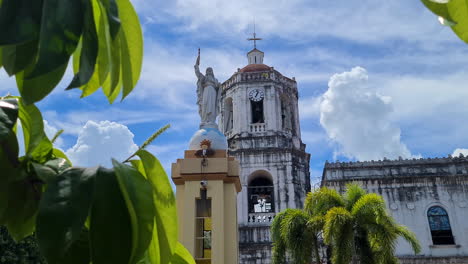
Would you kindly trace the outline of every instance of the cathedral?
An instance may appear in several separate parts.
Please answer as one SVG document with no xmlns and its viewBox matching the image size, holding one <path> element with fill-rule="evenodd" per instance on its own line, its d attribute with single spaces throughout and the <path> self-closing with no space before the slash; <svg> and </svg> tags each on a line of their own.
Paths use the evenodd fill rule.
<svg viewBox="0 0 468 264">
<path fill-rule="evenodd" d="M 220 85 L 220 110 L 219 129 L 226 136 L 228 143 L 228 154 L 238 160 L 240 165 L 239 177 L 242 189 L 237 196 L 237 208 L 239 255 L 239 263 L 246 264 L 271 263 L 272 246 L 269 229 L 275 215 L 287 208 L 302 208 L 305 196 L 311 190 L 309 169 L 310 155 L 305 150 L 306 145 L 302 142 L 299 119 L 297 82 L 294 77 L 288 78 L 270 66 L 263 63 L 264 53 L 256 48 L 256 39 L 254 34 L 254 49 L 247 53 L 248 64 L 236 72 Z M 422 251 L 416 257 L 403 239 L 397 243 L 396 254 L 404 264 L 468 263 L 468 166 L 468 158 L 462 156 L 456 157 L 417 159 L 407 159 L 354 162 L 325 162 L 321 185 L 343 192 L 347 183 L 356 182 L 369 192 L 379 193 L 385 199 L 388 210 L 397 222 L 406 226 L 415 233 L 422 246 Z"/>
<path fill-rule="evenodd" d="M 275 214 L 287 208 L 301 208 L 306 194 L 310 191 L 309 154 L 305 152 L 305 145 L 301 139 L 298 105 L 298 93 L 297 84 L 294 78 L 288 78 L 273 68 L 263 63 L 264 53 L 254 45 L 254 49 L 247 53 L 248 64 L 240 69 L 221 85 L 221 113 L 219 123 L 220 129 L 228 139 L 228 153 L 240 162 L 240 178 L 242 190 L 237 197 L 237 209 L 239 236 L 239 263 L 270 263 L 271 253 L 270 226 Z M 257 40 L 254 35 L 253 41 Z"/>
</svg>

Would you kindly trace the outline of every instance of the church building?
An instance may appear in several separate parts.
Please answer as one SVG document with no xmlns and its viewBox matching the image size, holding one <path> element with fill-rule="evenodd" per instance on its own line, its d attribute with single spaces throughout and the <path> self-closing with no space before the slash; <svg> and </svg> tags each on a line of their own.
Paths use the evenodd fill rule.
<svg viewBox="0 0 468 264">
<path fill-rule="evenodd" d="M 271 251 L 270 226 L 275 214 L 287 208 L 302 208 L 305 195 L 310 191 L 309 154 L 305 152 L 305 145 L 301 139 L 298 105 L 298 91 L 295 79 L 284 76 L 272 67 L 263 63 L 264 53 L 256 48 L 256 41 L 260 39 L 254 36 L 254 49 L 247 53 L 248 64 L 236 72 L 227 80 L 221 84 L 221 112 L 218 129 L 224 133 L 228 141 L 228 153 L 240 162 L 240 178 L 242 190 L 237 197 L 237 210 L 239 234 L 239 263 L 271 263 Z"/>
<path fill-rule="evenodd" d="M 468 264 L 468 158 L 461 155 L 457 157 L 414 159 L 407 159 L 354 162 L 342 162 L 326 163 L 323 172 L 322 185 L 344 193 L 347 183 L 356 182 L 368 191 L 381 195 L 385 201 L 389 212 L 397 222 L 406 226 L 414 232 L 421 245 L 421 252 L 415 256 L 410 247 L 406 242 L 400 239 L 395 252 L 402 264 Z"/>
</svg>

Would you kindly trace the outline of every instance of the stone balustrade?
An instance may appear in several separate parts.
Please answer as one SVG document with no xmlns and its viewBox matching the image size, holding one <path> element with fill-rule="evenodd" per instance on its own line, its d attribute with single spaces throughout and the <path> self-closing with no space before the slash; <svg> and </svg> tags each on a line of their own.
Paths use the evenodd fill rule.
<svg viewBox="0 0 468 264">
<path fill-rule="evenodd" d="M 266 130 L 266 124 L 264 123 L 257 123 L 253 124 L 250 124 L 250 132 L 253 133 L 265 132 Z"/>
<path fill-rule="evenodd" d="M 237 72 L 230 78 L 221 84 L 221 89 L 224 90 L 229 89 L 233 85 L 237 83 L 243 82 L 260 81 L 272 81 L 280 83 L 288 87 L 297 87 L 296 81 L 292 79 L 288 78 L 284 76 L 280 73 L 274 70 L 269 71 L 251 72 Z"/>
<path fill-rule="evenodd" d="M 275 213 L 249 213 L 248 216 L 248 222 L 247 220 L 248 225 L 260 225 L 264 224 L 267 225 L 271 225 L 271 223 L 273 220 L 275 216 Z"/>
</svg>

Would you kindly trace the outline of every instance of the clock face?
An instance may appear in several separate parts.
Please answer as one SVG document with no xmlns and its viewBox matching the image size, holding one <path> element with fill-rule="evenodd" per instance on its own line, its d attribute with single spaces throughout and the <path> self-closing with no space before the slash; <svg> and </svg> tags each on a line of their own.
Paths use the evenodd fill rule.
<svg viewBox="0 0 468 264">
<path fill-rule="evenodd" d="M 254 89 L 249 92 L 249 99 L 256 102 L 261 101 L 264 97 L 264 92 L 261 90 L 258 89 Z"/>
</svg>

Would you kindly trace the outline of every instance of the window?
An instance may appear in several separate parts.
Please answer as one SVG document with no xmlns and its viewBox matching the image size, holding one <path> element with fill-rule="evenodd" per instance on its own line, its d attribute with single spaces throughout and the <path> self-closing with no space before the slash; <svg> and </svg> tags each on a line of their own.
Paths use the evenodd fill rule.
<svg viewBox="0 0 468 264">
<path fill-rule="evenodd" d="M 252 119 L 252 123 L 264 123 L 263 104 L 263 100 L 261 100 L 257 102 L 255 101 L 251 101 Z"/>
<path fill-rule="evenodd" d="M 454 244 L 454 237 L 453 237 L 449 219 L 447 212 L 442 207 L 438 206 L 434 206 L 428 209 L 427 214 L 433 242 L 434 245 L 447 245 Z"/>
<path fill-rule="evenodd" d="M 265 177 L 260 176 L 252 180 L 248 187 L 249 211 L 249 213 L 265 213 L 274 212 L 274 188 L 271 180 Z"/>
<path fill-rule="evenodd" d="M 197 263 L 211 263 L 211 242 L 212 232 L 211 209 L 211 199 L 207 198 L 207 190 L 200 190 L 200 199 L 196 199 L 196 213 L 195 248 L 195 258 L 197 261 Z"/>
</svg>

